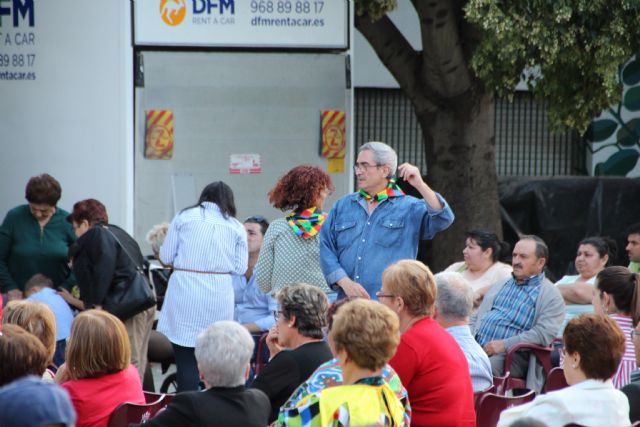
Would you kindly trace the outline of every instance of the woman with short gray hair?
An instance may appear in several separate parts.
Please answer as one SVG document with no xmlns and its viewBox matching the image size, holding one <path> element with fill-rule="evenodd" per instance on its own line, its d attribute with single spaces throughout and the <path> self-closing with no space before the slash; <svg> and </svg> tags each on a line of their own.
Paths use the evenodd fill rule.
<svg viewBox="0 0 640 427">
<path fill-rule="evenodd" d="M 271 356 L 270 361 L 252 383 L 252 387 L 264 391 L 270 398 L 272 410 L 269 422 L 275 421 L 280 407 L 299 385 L 304 381 L 323 363 L 331 359 L 332 355 L 330 349 L 323 340 L 323 329 L 326 325 L 326 318 L 328 307 L 328 299 L 320 288 L 307 284 L 297 284 L 282 289 L 277 295 L 279 309 L 274 313 L 276 323 L 269 333 L 267 340 Z M 281 351 L 286 349 L 291 351 Z"/>
<path fill-rule="evenodd" d="M 253 351 L 254 343 L 248 331 L 239 323 L 231 321 L 217 321 L 210 326 L 197 337 L 195 355 L 201 377 L 204 381 L 206 388 L 204 392 L 194 391 L 177 394 L 166 409 L 144 425 L 145 427 L 206 425 L 211 426 L 239 426 L 262 427 L 266 425 L 270 410 L 269 398 L 261 390 L 245 389 L 244 384 L 249 374 L 249 362 Z"/>
</svg>

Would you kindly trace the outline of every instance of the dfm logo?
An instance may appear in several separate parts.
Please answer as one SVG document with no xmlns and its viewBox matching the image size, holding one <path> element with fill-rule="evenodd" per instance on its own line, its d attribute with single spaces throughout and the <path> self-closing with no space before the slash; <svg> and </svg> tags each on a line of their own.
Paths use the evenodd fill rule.
<svg viewBox="0 0 640 427">
<path fill-rule="evenodd" d="M 161 0 L 160 5 L 160 12 L 162 20 L 169 26 L 176 26 L 180 24 L 184 19 L 186 14 L 186 7 L 185 0 Z"/>
<path fill-rule="evenodd" d="M 34 27 L 34 4 L 33 0 L 0 0 L 0 29 L 3 25 L 3 16 L 12 16 L 12 21 L 13 27 L 19 27 L 21 17 L 23 21 L 28 20 L 29 27 Z"/>
</svg>

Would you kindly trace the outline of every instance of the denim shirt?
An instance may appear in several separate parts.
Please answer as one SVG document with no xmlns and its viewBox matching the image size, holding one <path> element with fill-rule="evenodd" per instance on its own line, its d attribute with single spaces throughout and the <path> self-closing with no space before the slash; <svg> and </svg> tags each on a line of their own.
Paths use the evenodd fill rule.
<svg viewBox="0 0 640 427">
<path fill-rule="evenodd" d="M 272 327 L 275 321 L 273 312 L 277 310 L 277 301 L 268 294 L 263 293 L 257 286 L 256 279 L 255 268 L 252 275 L 248 282 L 244 275 L 232 275 L 232 281 L 234 289 L 235 305 L 235 313 L 234 317 L 236 321 L 242 324 L 254 323 L 264 331 L 268 331 Z"/>
<path fill-rule="evenodd" d="M 439 210 L 433 209 L 423 200 L 410 196 L 393 197 L 381 201 L 371 214 L 368 213 L 367 202 L 358 192 L 340 198 L 333 207 L 323 225 L 320 234 L 320 259 L 322 271 L 329 284 L 334 284 L 340 279 L 347 276 L 364 287 L 372 298 L 376 299 L 375 293 L 381 289 L 381 275 L 385 268 L 399 260 L 416 258 L 419 241 L 432 239 L 436 233 L 445 229 L 454 221 L 454 215 L 450 207 L 440 194 L 435 193 L 444 207 Z M 344 297 L 344 292 L 339 288 L 338 298 Z"/>
</svg>

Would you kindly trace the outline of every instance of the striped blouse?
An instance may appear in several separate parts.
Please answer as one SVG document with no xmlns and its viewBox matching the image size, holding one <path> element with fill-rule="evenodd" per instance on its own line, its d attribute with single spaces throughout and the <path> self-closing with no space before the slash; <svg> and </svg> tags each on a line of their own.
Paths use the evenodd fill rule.
<svg viewBox="0 0 640 427">
<path fill-rule="evenodd" d="M 624 333 L 626 344 L 626 349 L 617 372 L 612 379 L 615 388 L 620 389 L 629 383 L 631 372 L 637 369 L 634 346 L 631 340 L 630 332 L 633 328 L 631 317 L 616 313 L 617 314 L 609 314 L 609 317 L 617 323 Z"/>
<path fill-rule="evenodd" d="M 242 224 L 232 217 L 225 218 L 216 204 L 204 202 L 201 206 L 184 210 L 176 215 L 170 226 L 165 240 L 160 251 L 160 259 L 164 264 L 173 265 L 174 271 L 170 279 L 162 310 L 159 319 L 158 330 L 168 337 L 172 343 L 187 347 L 194 347 L 197 335 L 212 323 L 218 320 L 233 320 L 234 306 L 234 292 L 231 275 L 244 274 L 248 266 L 248 250 L 246 233 Z M 223 274 L 202 274 L 205 272 Z"/>
</svg>

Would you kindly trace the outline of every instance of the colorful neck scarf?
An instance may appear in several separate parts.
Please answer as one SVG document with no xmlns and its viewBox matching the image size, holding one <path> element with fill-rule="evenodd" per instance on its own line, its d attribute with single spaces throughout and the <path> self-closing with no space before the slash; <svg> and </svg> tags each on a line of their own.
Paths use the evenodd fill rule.
<svg viewBox="0 0 640 427">
<path fill-rule="evenodd" d="M 327 214 L 320 212 L 316 212 L 316 207 L 311 207 L 301 211 L 293 212 L 286 217 L 290 226 L 295 234 L 305 239 L 310 238 L 318 234 L 324 221 L 326 218 Z"/>
<path fill-rule="evenodd" d="M 363 189 L 359 189 L 359 193 L 369 202 L 379 202 L 384 200 L 388 198 L 404 196 L 405 194 L 401 189 L 395 182 L 394 180 L 390 180 L 387 188 L 380 192 L 372 196 Z"/>
</svg>

